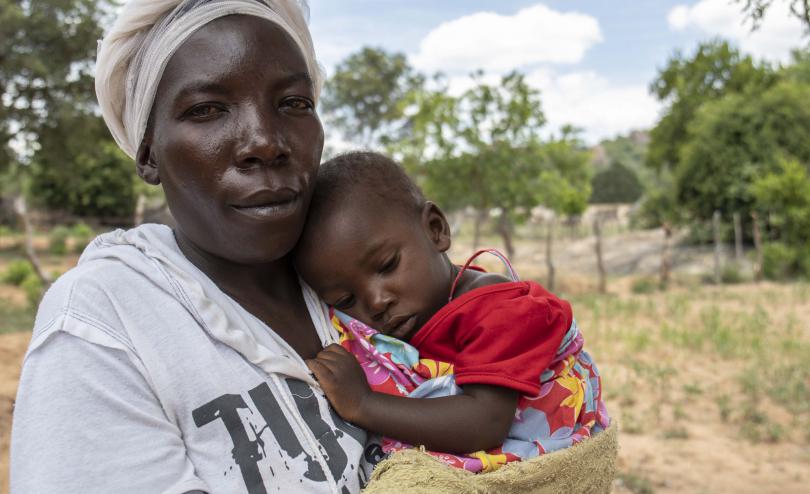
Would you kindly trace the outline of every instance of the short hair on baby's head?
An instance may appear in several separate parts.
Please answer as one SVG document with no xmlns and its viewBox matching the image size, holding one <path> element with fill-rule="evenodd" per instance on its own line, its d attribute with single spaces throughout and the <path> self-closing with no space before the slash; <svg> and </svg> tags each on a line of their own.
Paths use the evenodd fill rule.
<svg viewBox="0 0 810 494">
<path fill-rule="evenodd" d="M 337 156 L 322 164 L 319 169 L 312 201 L 308 214 L 309 220 L 313 220 L 325 211 L 329 211 L 338 201 L 349 200 L 360 200 L 364 197 L 376 196 L 384 200 L 387 205 L 392 205 L 420 213 L 426 201 L 420 189 L 405 172 L 402 166 L 392 159 L 380 153 L 367 151 L 352 151 Z"/>
</svg>

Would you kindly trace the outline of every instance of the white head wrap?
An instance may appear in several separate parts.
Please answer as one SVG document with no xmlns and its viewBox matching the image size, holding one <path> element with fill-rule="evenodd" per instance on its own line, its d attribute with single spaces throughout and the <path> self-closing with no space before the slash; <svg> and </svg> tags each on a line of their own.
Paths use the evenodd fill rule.
<svg viewBox="0 0 810 494">
<path fill-rule="evenodd" d="M 127 155 L 134 158 L 144 136 L 154 100 L 156 90 L 168 61 L 178 48 L 195 32 L 217 18 L 237 14 L 254 16 L 266 19 L 280 26 L 296 43 L 301 49 L 314 85 L 316 104 L 323 80 L 322 73 L 316 61 L 312 40 L 307 26 L 308 10 L 306 0 L 131 0 L 123 8 L 110 31 L 100 43 L 96 69 L 96 92 L 104 120 L 117 143 Z"/>
</svg>

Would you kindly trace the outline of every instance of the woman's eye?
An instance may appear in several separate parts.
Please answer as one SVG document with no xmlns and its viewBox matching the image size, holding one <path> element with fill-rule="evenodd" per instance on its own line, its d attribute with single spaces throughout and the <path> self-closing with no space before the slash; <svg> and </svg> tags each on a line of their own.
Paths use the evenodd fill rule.
<svg viewBox="0 0 810 494">
<path fill-rule="evenodd" d="M 354 304 L 354 296 L 347 296 L 340 299 L 333 304 L 332 304 L 334 308 L 343 311 L 350 309 Z"/>
<path fill-rule="evenodd" d="M 211 117 L 225 110 L 216 105 L 209 104 L 201 104 L 193 107 L 186 112 L 185 117 L 190 118 L 203 119 Z"/>
<path fill-rule="evenodd" d="M 388 273 L 393 271 L 397 267 L 399 259 L 399 254 L 395 254 L 385 261 L 378 272 L 383 273 Z"/>
<path fill-rule="evenodd" d="M 288 98 L 283 101 L 282 106 L 291 110 L 303 112 L 307 112 L 311 111 L 314 107 L 313 103 L 309 100 L 305 98 L 299 97 L 294 97 L 292 98 Z"/>
</svg>

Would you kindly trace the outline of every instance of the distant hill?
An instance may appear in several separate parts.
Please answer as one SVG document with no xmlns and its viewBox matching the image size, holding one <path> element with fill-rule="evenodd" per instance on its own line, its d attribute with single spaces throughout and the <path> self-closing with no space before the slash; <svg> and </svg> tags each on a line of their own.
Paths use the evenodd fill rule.
<svg viewBox="0 0 810 494">
<path fill-rule="evenodd" d="M 614 138 L 604 140 L 591 148 L 593 165 L 596 173 L 607 169 L 612 162 L 619 162 L 634 173 L 645 188 L 651 183 L 654 173 L 645 166 L 644 162 L 650 138 L 648 131 L 638 130 L 625 135 L 621 135 Z"/>
</svg>

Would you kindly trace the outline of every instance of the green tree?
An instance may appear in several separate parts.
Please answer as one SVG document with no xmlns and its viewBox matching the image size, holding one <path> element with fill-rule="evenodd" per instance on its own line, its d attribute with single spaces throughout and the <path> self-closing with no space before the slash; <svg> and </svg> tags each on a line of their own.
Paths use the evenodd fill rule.
<svg viewBox="0 0 810 494">
<path fill-rule="evenodd" d="M 758 178 L 752 183 L 751 190 L 755 203 L 755 207 L 767 217 L 772 238 L 775 242 L 766 246 L 765 267 L 765 274 L 776 278 L 800 274 L 810 278 L 810 174 L 807 167 L 794 159 L 780 159 L 774 169 Z"/>
<path fill-rule="evenodd" d="M 41 0 L 34 2 L 0 0 L 0 89 L 2 93 L 2 107 L 0 111 L 0 157 L 0 168 L 15 168 L 14 177 L 19 180 L 25 179 L 43 205 L 79 214 L 122 215 L 132 208 L 132 169 L 124 170 L 120 157 L 111 154 L 111 138 L 97 113 L 94 96 L 92 68 L 95 58 L 97 41 L 102 35 L 102 25 L 111 3 L 101 0 Z M 21 156 L 9 151 L 9 139 L 14 135 L 24 152 Z"/>
<path fill-rule="evenodd" d="M 736 0 L 737 3 L 743 4 L 743 11 L 747 18 L 751 21 L 753 29 L 757 29 L 768 10 L 773 4 L 775 0 Z M 806 30 L 810 33 L 810 0 L 790 0 L 790 10 L 792 15 L 800 20 L 804 25 Z"/>
<path fill-rule="evenodd" d="M 513 255 L 513 225 L 526 217 L 531 208 L 538 204 L 537 191 L 530 186 L 536 183 L 541 169 L 540 142 L 538 133 L 545 120 L 542 112 L 538 93 L 527 85 L 522 74 L 512 73 L 504 76 L 498 85 L 487 84 L 478 72 L 475 86 L 466 91 L 452 107 L 456 112 L 443 127 L 435 127 L 432 142 L 438 149 L 439 159 L 432 161 L 426 171 L 426 189 L 442 203 L 460 207 L 472 206 L 479 214 L 479 219 L 483 219 L 490 211 L 497 208 L 500 212 L 497 224 L 507 255 Z M 454 186 L 445 188 L 452 181 Z"/>
<path fill-rule="evenodd" d="M 645 162 L 649 140 L 649 133 L 645 131 L 632 131 L 626 135 L 620 135 L 613 138 L 600 141 L 596 148 L 593 163 L 596 170 L 608 166 L 614 162 L 620 162 L 634 173 L 645 187 L 651 186 L 655 180 L 655 171 L 646 166 Z"/>
<path fill-rule="evenodd" d="M 351 55 L 338 65 L 333 76 L 327 81 L 321 103 L 327 121 L 339 129 L 346 139 L 357 141 L 361 144 L 368 147 L 380 145 L 391 139 L 389 134 L 403 118 L 403 112 L 409 99 L 409 94 L 422 86 L 424 78 L 410 67 L 404 54 L 398 53 L 389 53 L 379 48 L 365 47 L 358 52 Z"/>
<path fill-rule="evenodd" d="M 758 178 L 752 183 L 751 188 L 757 208 L 764 213 L 768 213 L 770 226 L 774 229 L 777 238 L 794 247 L 805 247 L 810 246 L 810 173 L 807 166 L 794 159 L 780 159 L 774 169 Z"/>
<path fill-rule="evenodd" d="M 804 163 L 810 163 L 810 108 L 807 104 L 810 99 L 810 85 L 784 80 L 762 93 L 730 94 L 716 101 L 704 104 L 689 127 L 688 141 L 683 150 L 681 161 L 674 172 L 678 199 L 681 206 L 690 218 L 709 219 L 716 209 L 728 217 L 735 212 L 748 216 L 754 201 L 751 191 L 751 185 L 755 179 L 775 169 L 779 156 L 790 156 Z"/>
<path fill-rule="evenodd" d="M 650 86 L 653 95 L 666 105 L 663 116 L 651 131 L 646 163 L 654 169 L 675 168 L 680 160 L 681 150 L 688 138 L 687 130 L 701 105 L 719 98 L 727 94 L 744 93 L 749 94 L 768 87 L 775 81 L 776 75 L 768 66 L 755 63 L 751 57 L 744 55 L 724 41 L 717 40 L 700 44 L 695 54 L 690 59 L 677 52 L 667 63 Z"/>
<path fill-rule="evenodd" d="M 539 132 L 545 121 L 538 92 L 530 87 L 520 72 L 504 75 L 496 85 L 486 83 L 479 72 L 474 86 L 458 98 L 453 98 L 440 91 L 421 96 L 420 111 L 413 118 L 409 128 L 419 131 L 410 150 L 416 150 L 421 157 L 430 154 L 432 158 L 420 164 L 406 158 L 421 177 L 427 194 L 449 209 L 471 207 L 479 212 L 479 222 L 487 217 L 490 211 L 498 211 L 496 226 L 508 255 L 513 254 L 513 236 L 515 224 L 526 220 L 534 207 L 544 203 L 557 211 L 582 211 L 589 195 L 588 155 L 572 130 L 566 130 L 560 139 L 547 143 L 541 141 Z"/>
<path fill-rule="evenodd" d="M 636 174 L 629 168 L 625 166 L 619 161 L 614 161 L 608 168 L 597 173 L 593 178 L 591 184 L 592 194 L 589 201 L 596 204 L 615 203 L 632 203 L 637 201 L 643 193 L 643 187 Z"/>
</svg>

